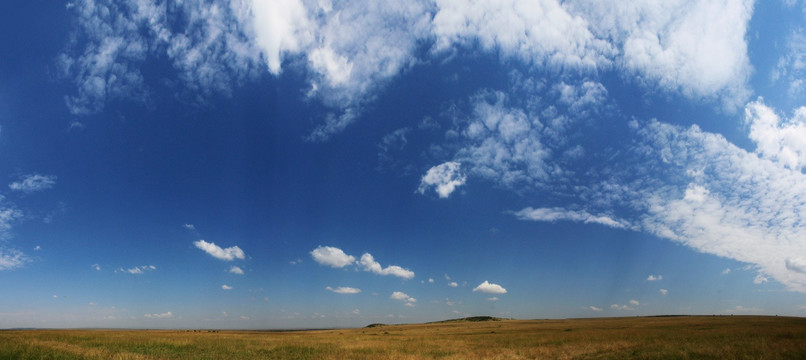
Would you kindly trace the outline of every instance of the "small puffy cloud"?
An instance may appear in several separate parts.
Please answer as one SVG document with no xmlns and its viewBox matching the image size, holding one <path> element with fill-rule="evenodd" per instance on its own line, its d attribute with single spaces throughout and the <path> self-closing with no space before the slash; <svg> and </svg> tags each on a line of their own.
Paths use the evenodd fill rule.
<svg viewBox="0 0 806 360">
<path fill-rule="evenodd" d="M 240 267 L 236 266 L 231 266 L 228 272 L 234 274 L 243 275 L 244 273 L 244 272 Z"/>
<path fill-rule="evenodd" d="M 227 261 L 231 261 L 235 259 L 245 259 L 245 254 L 238 246 L 234 246 L 226 248 L 222 248 L 214 243 L 203 240 L 198 240 L 193 243 L 196 247 L 204 251 L 210 255 L 216 258 Z"/>
<path fill-rule="evenodd" d="M 359 262 L 360 265 L 362 265 L 364 270 L 377 274 L 386 276 L 387 275 L 391 275 L 399 277 L 405 279 L 410 279 L 414 277 L 414 272 L 396 265 L 391 265 L 384 268 L 377 262 L 376 262 L 371 254 L 365 252 L 362 256 Z"/>
<path fill-rule="evenodd" d="M 144 273 L 156 270 L 156 267 L 153 265 L 145 265 L 141 266 L 136 266 L 132 268 L 124 269 L 125 268 L 120 268 L 114 272 L 118 272 L 132 274 L 137 275 L 144 274 Z"/>
<path fill-rule="evenodd" d="M 726 274 L 725 275 L 730 273 L 731 271 L 731 269 L 729 268 L 727 268 L 723 270 L 722 273 L 722 274 Z"/>
<path fill-rule="evenodd" d="M 222 290 L 232 290 L 233 288 L 234 287 L 224 284 L 221 286 Z"/>
<path fill-rule="evenodd" d="M 8 185 L 11 190 L 16 191 L 20 191 L 26 193 L 31 193 L 44 190 L 49 189 L 55 186 L 57 177 L 52 175 L 47 175 L 31 174 L 23 177 L 19 180 Z"/>
<path fill-rule="evenodd" d="M 458 287 L 458 283 L 456 282 L 449 282 L 448 285 L 450 287 L 454 287 L 454 288 Z"/>
<path fill-rule="evenodd" d="M 195 231 L 196 229 L 194 225 L 192 224 L 184 224 L 183 227 L 188 230 L 191 231 Z"/>
<path fill-rule="evenodd" d="M 390 297 L 390 299 L 405 302 L 407 306 L 413 306 L 417 301 L 418 300 L 404 293 L 399 291 L 395 291 Z"/>
<path fill-rule="evenodd" d="M 101 271 L 101 268 L 99 264 L 94 264 L 90 266 L 92 267 L 92 268 L 97 271 Z"/>
<path fill-rule="evenodd" d="M 361 293 L 361 290 L 357 288 L 347 287 L 339 287 L 333 288 L 329 286 L 325 288 L 327 289 L 326 290 L 339 294 L 356 294 Z"/>
<path fill-rule="evenodd" d="M 428 283 L 433 283 L 436 281 L 432 278 L 429 278 L 428 281 Z"/>
<path fill-rule="evenodd" d="M 151 319 L 163 319 L 172 318 L 173 316 L 172 312 L 167 312 L 163 313 L 145 314 L 144 317 Z"/>
<path fill-rule="evenodd" d="M 757 274 L 753 281 L 753 283 L 758 285 L 761 284 L 767 283 L 769 281 L 767 277 L 761 274 Z"/>
<path fill-rule="evenodd" d="M 440 198 L 447 198 L 457 187 L 465 184 L 466 178 L 460 171 L 460 162 L 449 161 L 442 164 L 430 168 L 422 178 L 419 186 L 417 190 L 420 194 L 424 194 L 429 188 L 434 188 Z"/>
<path fill-rule="evenodd" d="M 666 296 L 667 295 L 669 291 L 666 289 L 659 289 L 660 294 L 664 296 Z"/>
<path fill-rule="evenodd" d="M 584 308 L 584 309 L 590 310 L 595 312 L 599 312 L 603 311 L 603 309 L 595 306 L 589 306 Z"/>
<path fill-rule="evenodd" d="M 635 306 L 639 306 L 640 304 L 640 302 L 636 300 L 631 300 L 629 301 L 630 305 Z"/>
<path fill-rule="evenodd" d="M 355 262 L 355 257 L 348 255 L 338 248 L 327 246 L 320 246 L 310 252 L 311 255 L 317 263 L 335 268 L 342 268 Z"/>
<path fill-rule="evenodd" d="M 646 280 L 647 281 L 659 281 L 663 279 L 662 275 L 649 275 Z"/>
<path fill-rule="evenodd" d="M 473 289 L 473 293 L 478 291 L 491 294 L 504 294 L 508 291 L 500 285 L 489 282 L 485 280 L 485 281 Z"/>
</svg>

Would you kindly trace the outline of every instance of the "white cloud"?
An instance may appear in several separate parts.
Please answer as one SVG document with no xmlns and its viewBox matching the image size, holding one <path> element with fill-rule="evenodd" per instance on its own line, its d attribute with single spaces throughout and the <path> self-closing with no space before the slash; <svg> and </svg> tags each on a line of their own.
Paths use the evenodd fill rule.
<svg viewBox="0 0 806 360">
<path fill-rule="evenodd" d="M 428 281 L 428 283 L 434 283 L 435 282 L 433 278 L 429 278 Z"/>
<path fill-rule="evenodd" d="M 636 309 L 627 305 L 625 305 L 613 304 L 609 307 L 614 310 L 630 311 L 634 311 Z"/>
<path fill-rule="evenodd" d="M 244 273 L 244 272 L 240 267 L 236 266 L 231 266 L 228 272 L 234 274 L 243 275 Z"/>
<path fill-rule="evenodd" d="M 390 299 L 404 302 L 409 306 L 413 306 L 417 301 L 418 300 L 404 293 L 399 291 L 394 291 L 390 297 Z"/>
<path fill-rule="evenodd" d="M 457 187 L 465 184 L 466 178 L 460 171 L 460 163 L 451 161 L 430 168 L 422 178 L 417 191 L 421 194 L 424 194 L 426 190 L 433 187 L 440 198 L 447 198 Z"/>
<path fill-rule="evenodd" d="M 730 273 L 731 271 L 731 269 L 729 268 L 727 268 L 723 270 L 722 273 L 722 274 L 726 274 L 725 275 Z"/>
<path fill-rule="evenodd" d="M 806 28 L 800 27 L 792 30 L 787 39 L 786 44 L 786 53 L 781 56 L 776 66 L 771 75 L 772 81 L 784 80 L 788 89 L 789 97 L 796 98 L 806 93 L 806 85 L 803 81 L 803 78 L 806 73 Z"/>
<path fill-rule="evenodd" d="M 203 240 L 199 240 L 192 243 L 197 247 L 210 255 L 216 258 L 227 261 L 231 261 L 237 259 L 245 259 L 245 254 L 238 246 L 234 246 L 226 248 L 222 248 L 214 243 Z"/>
<path fill-rule="evenodd" d="M 658 276 L 653 275 L 649 275 L 646 280 L 647 281 L 659 281 L 663 279 L 663 276 L 661 275 L 656 275 Z"/>
<path fill-rule="evenodd" d="M 166 319 L 174 317 L 171 311 L 163 313 L 145 314 L 144 317 L 151 319 Z"/>
<path fill-rule="evenodd" d="M 454 287 L 454 288 L 458 287 L 458 283 L 456 282 L 449 282 L 448 285 L 450 287 Z"/>
<path fill-rule="evenodd" d="M 806 176 L 801 170 L 785 167 L 770 159 L 762 158 L 737 147 L 721 136 L 701 131 L 697 126 L 685 129 L 653 121 L 638 133 L 646 139 L 646 147 L 642 150 L 650 159 L 638 161 L 663 161 L 665 181 L 633 187 L 626 195 L 631 196 L 648 211 L 641 222 L 642 229 L 658 236 L 680 242 L 700 251 L 756 265 L 761 276 L 755 282 L 761 282 L 769 276 L 797 291 L 806 291 L 806 275 L 786 267 L 786 261 L 794 254 L 806 254 L 806 244 L 793 240 L 806 237 L 806 223 L 799 214 L 806 205 Z"/>
<path fill-rule="evenodd" d="M 99 264 L 94 264 L 91 266 L 94 270 L 98 271 L 101 271 L 101 268 Z"/>
<path fill-rule="evenodd" d="M 624 229 L 632 227 L 628 222 L 605 215 L 593 215 L 583 210 L 576 211 L 559 208 L 541 208 L 535 209 L 528 207 L 514 213 L 516 217 L 522 220 L 542 221 L 546 222 L 567 221 L 571 221 L 580 222 L 588 224 L 598 224 L 610 227 Z"/>
<path fill-rule="evenodd" d="M 23 177 L 19 180 L 8 185 L 11 190 L 24 192 L 25 193 L 31 193 L 44 190 L 49 189 L 55 186 L 57 177 L 52 175 L 47 175 L 31 174 Z"/>
<path fill-rule="evenodd" d="M 351 312 L 355 315 L 360 315 L 360 311 L 359 309 L 355 309 Z"/>
<path fill-rule="evenodd" d="M 359 264 L 362 265 L 364 270 L 377 274 L 382 275 L 391 275 L 399 277 L 405 279 L 410 279 L 414 277 L 414 272 L 396 265 L 391 265 L 384 268 L 377 262 L 376 262 L 371 254 L 365 252 L 359 261 Z"/>
<path fill-rule="evenodd" d="M 629 303 L 630 305 L 635 306 L 639 306 L 640 304 L 640 302 L 636 300 L 630 300 Z"/>
<path fill-rule="evenodd" d="M 361 290 L 357 288 L 349 287 L 339 287 L 333 288 L 329 286 L 325 288 L 327 289 L 326 290 L 339 294 L 356 294 L 361 293 Z"/>
<path fill-rule="evenodd" d="M 587 69 L 593 69 L 609 63 L 608 57 L 616 51 L 606 41 L 596 38 L 589 30 L 587 20 L 571 14 L 556 0 L 524 1 L 505 1 L 483 0 L 462 2 L 446 0 L 436 0 L 438 11 L 435 15 L 433 21 L 437 50 L 449 49 L 454 44 L 472 46 L 478 43 L 487 51 L 500 51 L 504 56 L 516 58 L 539 67 L 544 65 Z"/>
<path fill-rule="evenodd" d="M 650 80 L 669 90 L 676 90 L 689 97 L 696 99 L 701 97 L 721 99 L 727 108 L 737 108 L 749 95 L 746 82 L 752 70 L 747 54 L 746 32 L 753 8 L 753 0 L 681 0 L 658 2 L 589 2 L 575 0 L 565 3 L 571 12 L 588 19 L 592 33 L 601 38 L 610 38 L 618 49 L 618 55 L 614 59 L 617 64 L 644 79 Z"/>
<path fill-rule="evenodd" d="M 802 171 L 806 164 L 806 107 L 797 108 L 790 119 L 781 119 L 774 110 L 764 104 L 760 97 L 758 100 L 750 103 L 745 107 L 745 123 L 750 126 L 749 138 L 755 142 L 757 146 L 756 151 L 761 157 L 770 159 L 790 169 Z"/>
<path fill-rule="evenodd" d="M 769 281 L 767 277 L 761 274 L 757 274 L 753 281 L 754 284 L 763 284 L 768 282 Z"/>
<path fill-rule="evenodd" d="M 486 300 L 490 301 L 497 301 L 500 299 L 497 297 L 491 297 Z"/>
<path fill-rule="evenodd" d="M 234 287 L 224 284 L 221 287 L 222 290 L 232 290 L 233 288 Z"/>
<path fill-rule="evenodd" d="M 583 308 L 589 310 L 596 312 L 602 312 L 603 310 L 604 309 L 594 306 L 590 306 Z"/>
<path fill-rule="evenodd" d="M 136 266 L 132 268 L 124 269 L 125 268 L 120 268 L 114 272 L 118 272 L 132 274 L 137 275 L 144 274 L 144 273 L 156 270 L 156 267 L 153 265 L 144 265 L 140 266 Z M 97 267 L 96 270 L 100 270 Z"/>
<path fill-rule="evenodd" d="M 491 283 L 485 280 L 485 281 L 473 289 L 473 293 L 474 292 L 478 291 L 491 294 L 503 294 L 507 293 L 507 290 L 501 286 L 497 284 Z"/>
<path fill-rule="evenodd" d="M 355 261 L 355 257 L 348 255 L 338 248 L 327 246 L 320 246 L 310 252 L 311 255 L 317 263 L 335 268 L 341 268 L 353 264 Z"/>
<path fill-rule="evenodd" d="M 23 266 L 32 260 L 22 252 L 14 249 L 0 247 L 0 271 L 8 270 L 12 270 Z"/>
<path fill-rule="evenodd" d="M 193 231 L 197 230 L 196 229 L 194 225 L 192 224 L 184 224 L 183 227 L 188 230 Z"/>
<path fill-rule="evenodd" d="M 666 289 L 659 289 L 660 294 L 664 296 L 666 296 L 667 295 L 669 291 Z"/>
</svg>

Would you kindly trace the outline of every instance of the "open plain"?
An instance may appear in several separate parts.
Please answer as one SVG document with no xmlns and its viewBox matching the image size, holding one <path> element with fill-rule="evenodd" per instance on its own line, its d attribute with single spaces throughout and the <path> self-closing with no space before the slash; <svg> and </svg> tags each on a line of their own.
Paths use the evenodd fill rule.
<svg viewBox="0 0 806 360">
<path fill-rule="evenodd" d="M 377 324 L 366 328 L 305 331 L 121 330 L 0 330 L 0 359 L 544 359 L 619 359 L 630 358 L 673 359 L 806 359 L 806 318 L 759 316 L 669 316 L 660 317 L 548 320 L 509 320 L 477 318 L 441 322 L 424 324 L 396 325 Z"/>
</svg>

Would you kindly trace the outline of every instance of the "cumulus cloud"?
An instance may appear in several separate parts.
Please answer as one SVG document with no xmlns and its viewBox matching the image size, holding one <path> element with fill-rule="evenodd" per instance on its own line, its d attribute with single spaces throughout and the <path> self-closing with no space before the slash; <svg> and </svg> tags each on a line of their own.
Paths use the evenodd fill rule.
<svg viewBox="0 0 806 360">
<path fill-rule="evenodd" d="M 485 280 L 485 281 L 473 289 L 473 293 L 479 291 L 484 293 L 495 294 L 504 294 L 508 291 L 500 285 L 489 282 Z"/>
<path fill-rule="evenodd" d="M 219 259 L 227 261 L 231 261 L 237 259 L 244 259 L 245 255 L 243 251 L 238 246 L 234 246 L 226 248 L 222 248 L 214 243 L 212 242 L 207 242 L 204 240 L 199 240 L 192 243 L 197 247 L 212 256 Z"/>
<path fill-rule="evenodd" d="M 668 294 L 668 290 L 666 289 L 659 289 L 660 294 L 664 296 L 666 296 Z"/>
<path fill-rule="evenodd" d="M 593 215 L 583 210 L 570 210 L 559 208 L 541 208 L 535 209 L 528 207 L 514 213 L 516 217 L 522 220 L 541 221 L 545 222 L 568 221 L 580 222 L 588 224 L 595 224 L 604 225 L 609 227 L 625 229 L 632 227 L 629 223 L 623 220 L 615 219 L 610 216 L 604 215 Z"/>
<path fill-rule="evenodd" d="M 228 272 L 234 274 L 243 275 L 244 273 L 244 272 L 240 267 L 236 266 L 232 265 L 228 271 Z"/>
<path fill-rule="evenodd" d="M 221 287 L 222 290 L 232 290 L 233 288 L 234 287 L 224 284 Z"/>
<path fill-rule="evenodd" d="M 23 177 L 19 180 L 8 185 L 11 190 L 16 191 L 20 191 L 26 193 L 32 193 L 49 189 L 55 186 L 57 177 L 52 175 L 47 175 L 31 174 Z"/>
<path fill-rule="evenodd" d="M 170 312 L 160 313 L 148 314 L 144 314 L 144 317 L 151 319 L 165 319 L 172 318 L 173 316 L 172 312 L 168 311 Z"/>
<path fill-rule="evenodd" d="M 352 264 L 356 261 L 354 256 L 348 255 L 338 248 L 327 246 L 320 246 L 310 252 L 311 255 L 317 263 L 335 268 L 342 268 Z"/>
<path fill-rule="evenodd" d="M 649 275 L 646 280 L 647 281 L 659 281 L 663 279 L 663 276 L 661 275 Z"/>
<path fill-rule="evenodd" d="M 440 198 L 447 198 L 458 187 L 465 184 L 466 178 L 460 171 L 461 164 L 457 162 L 449 161 L 442 164 L 430 168 L 422 178 L 417 191 L 423 195 L 428 189 L 433 188 Z"/>
<path fill-rule="evenodd" d="M 590 306 L 583 308 L 589 310 L 596 312 L 602 312 L 603 310 L 604 309 L 594 306 Z"/>
<path fill-rule="evenodd" d="M 806 107 L 797 108 L 790 119 L 783 119 L 778 116 L 773 109 L 763 104 L 763 99 L 759 98 L 758 100 L 750 103 L 745 107 L 745 123 L 750 127 L 749 138 L 756 143 L 756 153 L 763 157 L 778 163 L 788 168 L 802 171 L 806 164 Z"/>
<path fill-rule="evenodd" d="M 325 288 L 327 289 L 326 290 L 339 294 L 356 294 L 361 293 L 361 290 L 357 288 L 349 287 L 339 287 L 333 288 L 329 286 Z"/>
<path fill-rule="evenodd" d="M 390 297 L 390 299 L 404 302 L 408 306 L 413 306 L 417 301 L 418 300 L 404 293 L 399 291 L 394 291 Z"/>
<path fill-rule="evenodd" d="M 414 272 L 396 265 L 391 265 L 384 268 L 376 261 L 374 259 L 372 255 L 368 253 L 364 253 L 359 261 L 359 263 L 363 268 L 366 271 L 381 275 L 391 275 L 399 277 L 405 279 L 410 279 L 414 277 Z"/>
<path fill-rule="evenodd" d="M 448 285 L 449 287 L 453 287 L 454 288 L 458 287 L 458 283 L 456 282 L 449 282 Z"/>
</svg>

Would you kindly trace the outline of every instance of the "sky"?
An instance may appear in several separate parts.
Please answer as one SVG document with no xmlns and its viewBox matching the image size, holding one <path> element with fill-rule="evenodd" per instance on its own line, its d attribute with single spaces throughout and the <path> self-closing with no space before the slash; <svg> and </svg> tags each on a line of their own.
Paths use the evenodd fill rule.
<svg viewBox="0 0 806 360">
<path fill-rule="evenodd" d="M 649 1 L 467 0 L 417 0 L 402 2 L 306 0 L 139 0 L 13 1 L 0 4 L 0 328 L 215 328 L 268 329 L 358 327 L 373 323 L 415 323 L 479 315 L 524 319 L 686 314 L 806 315 L 806 1 L 696 0 Z"/>
</svg>

